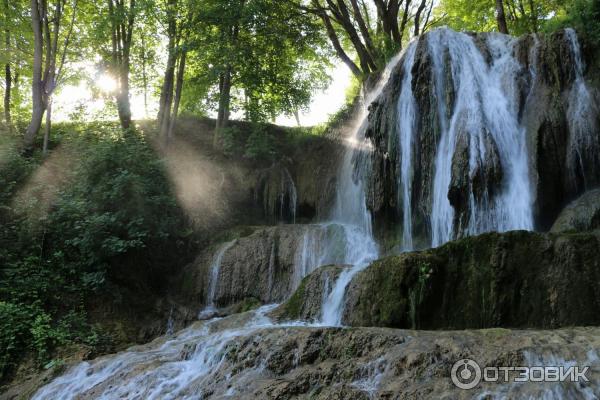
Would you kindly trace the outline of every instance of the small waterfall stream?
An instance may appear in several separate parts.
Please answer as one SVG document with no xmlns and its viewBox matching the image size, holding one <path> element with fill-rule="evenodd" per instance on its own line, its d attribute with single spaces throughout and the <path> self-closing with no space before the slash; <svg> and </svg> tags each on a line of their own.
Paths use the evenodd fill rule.
<svg viewBox="0 0 600 400">
<path fill-rule="evenodd" d="M 412 90 L 412 74 L 411 72 L 414 62 L 416 47 L 416 43 L 409 47 L 405 56 L 403 68 L 404 72 L 400 97 L 398 101 L 398 123 L 397 130 L 399 139 L 400 155 L 400 180 L 399 184 L 401 188 L 400 193 L 402 208 L 402 224 L 403 228 L 402 243 L 402 251 L 409 251 L 413 249 L 412 225 L 412 204 L 411 200 L 412 194 L 413 166 L 413 148 L 416 113 L 416 102 Z"/>
<path fill-rule="evenodd" d="M 206 305 L 205 309 L 200 312 L 199 318 L 204 319 L 213 315 L 216 311 L 214 300 L 216 292 L 221 264 L 225 253 L 235 244 L 235 240 L 223 244 L 217 251 L 214 256 L 209 269 L 210 271 L 210 276 L 209 287 L 207 292 Z"/>
<path fill-rule="evenodd" d="M 367 207 L 364 178 L 369 172 L 368 166 L 370 161 L 371 145 L 365 136 L 367 124 L 368 107 L 381 93 L 388 81 L 392 70 L 399 62 L 403 56 L 404 52 L 391 59 L 374 89 L 365 96 L 364 107 L 357 124 L 348 138 L 342 163 L 340 169 L 336 200 L 332 220 L 342 226 L 347 249 L 343 264 L 351 266 L 343 271 L 333 285 L 331 291 L 322 305 L 321 324 L 328 326 L 340 326 L 342 322 L 344 303 L 346 288 L 354 276 L 369 265 L 369 263 L 377 258 L 379 254 L 378 246 L 373 236 L 371 214 Z"/>
<path fill-rule="evenodd" d="M 600 112 L 587 85 L 583 76 L 585 66 L 582 59 L 580 47 L 575 30 L 569 28 L 564 31 L 569 42 L 574 59 L 575 80 L 571 89 L 568 113 L 569 118 L 568 122 L 571 133 L 569 147 L 571 151 L 567 155 L 570 172 L 574 182 L 580 176 L 584 188 L 589 189 L 589 178 L 586 174 L 585 164 L 600 165 L 600 143 L 597 135 L 591 133 L 597 131 L 596 121 Z"/>
</svg>

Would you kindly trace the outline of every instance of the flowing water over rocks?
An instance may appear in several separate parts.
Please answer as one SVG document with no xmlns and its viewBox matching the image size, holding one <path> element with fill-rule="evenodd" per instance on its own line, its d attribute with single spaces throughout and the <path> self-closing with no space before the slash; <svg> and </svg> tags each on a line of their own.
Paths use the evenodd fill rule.
<svg viewBox="0 0 600 400">
<path fill-rule="evenodd" d="M 572 398 L 588 399 L 599 395 L 600 363 L 598 356 L 600 333 L 596 328 L 567 329 L 555 331 L 512 331 L 503 329 L 447 332 L 409 331 L 374 328 L 347 329 L 311 327 L 301 323 L 273 325 L 264 314 L 273 307 L 267 306 L 254 312 L 198 323 L 172 336 L 159 339 L 147 345 L 135 347 L 117 355 L 79 364 L 38 392 L 34 399 L 58 398 L 63 399 L 216 399 L 221 398 L 264 399 L 302 398 L 323 399 L 335 398 L 368 399 L 410 398 L 517 398 L 563 398 L 567 394 Z M 551 384 L 483 383 L 473 391 L 464 391 L 451 385 L 450 369 L 455 360 L 468 357 L 478 361 L 481 366 L 521 365 L 532 366 L 576 364 L 590 366 L 587 384 Z"/>
<path fill-rule="evenodd" d="M 515 331 L 500 329 L 465 331 L 411 331 L 376 328 L 341 328 L 341 324 L 403 328 L 448 329 L 499 326 L 549 328 L 594 323 L 599 264 L 594 255 L 599 246 L 597 234 L 539 234 L 523 232 L 495 233 L 444 244 L 449 241 L 486 232 L 549 227 L 567 201 L 600 183 L 598 90 L 589 85 L 584 58 L 575 32 L 568 30 L 549 37 L 531 35 L 516 39 L 505 35 L 460 33 L 444 28 L 422 35 L 390 62 L 375 87 L 364 96 L 362 111 L 356 117 L 335 175 L 335 194 L 330 210 L 317 223 L 248 228 L 234 240 L 213 246 L 183 271 L 174 284 L 174 300 L 206 317 L 240 311 L 250 304 L 286 303 L 196 323 L 177 333 L 127 351 L 76 365 L 39 391 L 34 398 L 98 399 L 336 398 L 368 399 L 415 398 L 597 398 L 600 394 L 600 333 L 597 328 Z M 470 357 L 485 365 L 591 365 L 589 384 L 482 384 L 472 391 L 461 391 L 452 385 L 449 375 L 453 362 Z M 269 216 L 280 222 L 294 223 L 304 197 L 286 166 L 277 164 L 261 173 L 255 194 Z M 390 257 L 394 253 L 429 247 L 436 249 Z M 574 63 L 564 67 L 564 56 Z"/>
</svg>

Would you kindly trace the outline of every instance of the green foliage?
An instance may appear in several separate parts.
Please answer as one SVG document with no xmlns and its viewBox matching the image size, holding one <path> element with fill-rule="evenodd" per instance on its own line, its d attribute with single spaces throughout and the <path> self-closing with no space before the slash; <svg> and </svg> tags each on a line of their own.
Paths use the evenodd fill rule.
<svg viewBox="0 0 600 400">
<path fill-rule="evenodd" d="M 233 125 L 222 129 L 221 133 L 222 139 L 222 147 L 225 154 L 230 155 L 234 154 L 237 149 L 241 148 L 244 144 L 244 135 L 241 129 L 237 126 Z"/>
<path fill-rule="evenodd" d="M 188 111 L 198 110 L 203 111 L 209 108 L 216 109 L 218 103 L 220 78 L 230 70 L 232 75 L 232 111 L 243 110 L 247 121 L 266 122 L 281 114 L 293 115 L 295 111 L 301 111 L 309 105 L 313 92 L 325 86 L 329 80 L 326 71 L 328 64 L 328 54 L 319 21 L 314 15 L 299 13 L 292 2 L 267 0 L 244 1 L 236 0 L 201 0 L 196 6 L 200 10 L 191 38 L 191 48 L 198 51 L 190 52 L 187 81 L 197 90 L 184 89 L 183 106 Z M 206 102 L 200 101 L 201 96 Z"/>
<path fill-rule="evenodd" d="M 528 2 L 524 5 L 514 0 L 505 0 L 504 5 L 509 31 L 512 35 L 518 35 L 540 31 L 551 32 L 570 25 L 593 42 L 600 43 L 600 4 L 597 0 L 536 0 Z M 484 0 L 442 0 L 436 12 L 439 18 L 437 26 L 447 25 L 455 30 L 478 31 L 493 31 L 498 29 L 495 17 L 495 2 Z"/>
<path fill-rule="evenodd" d="M 568 16 L 566 19 L 566 23 L 573 26 L 578 32 L 580 34 L 598 49 L 600 49 L 600 3 L 596 0 L 575 0 L 568 9 Z"/>
<path fill-rule="evenodd" d="M 59 190 L 47 213 L 38 218 L 43 199 L 32 198 L 26 207 L 14 205 L 14 194 L 24 185 L 35 166 L 35 160 L 23 159 L 14 151 L 0 167 L 0 182 L 4 183 L 0 195 L 0 319 L 4 325 L 0 331 L 0 380 L 14 365 L 20 356 L 27 352 L 35 354 L 41 366 L 48 362 L 55 347 L 74 342 L 97 346 L 102 335 L 87 322 L 86 306 L 99 296 L 120 287 L 133 289 L 146 287 L 159 291 L 164 283 L 165 267 L 178 263 L 171 255 L 184 253 L 179 249 L 183 242 L 184 221 L 170 188 L 162 163 L 142 136 L 135 132 L 123 133 L 114 127 L 89 125 L 90 130 L 66 128 L 64 133 L 55 135 L 62 138 L 62 147 L 69 147 L 75 165 L 68 183 Z"/>
<path fill-rule="evenodd" d="M 255 159 L 272 159 L 276 153 L 274 139 L 265 124 L 255 124 L 247 141 L 245 153 L 245 157 Z"/>
</svg>

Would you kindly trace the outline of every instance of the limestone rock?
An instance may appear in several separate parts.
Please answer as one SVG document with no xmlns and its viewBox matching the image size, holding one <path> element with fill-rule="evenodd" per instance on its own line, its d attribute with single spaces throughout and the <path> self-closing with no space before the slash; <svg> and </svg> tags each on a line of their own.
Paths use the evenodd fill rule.
<svg viewBox="0 0 600 400">
<path fill-rule="evenodd" d="M 551 232 L 582 231 L 589 231 L 600 228 L 600 189 L 597 189 L 588 191 L 565 207 L 552 226 Z"/>
</svg>

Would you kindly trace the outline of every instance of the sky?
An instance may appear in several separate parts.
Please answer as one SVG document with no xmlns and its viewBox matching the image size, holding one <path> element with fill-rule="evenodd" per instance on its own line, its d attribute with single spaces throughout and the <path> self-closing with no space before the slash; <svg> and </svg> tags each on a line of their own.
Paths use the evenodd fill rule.
<svg viewBox="0 0 600 400">
<path fill-rule="evenodd" d="M 94 71 L 93 63 L 88 66 L 80 66 L 86 70 L 90 80 L 82 80 L 75 84 L 64 85 L 56 94 L 54 99 L 53 120 L 58 121 L 68 121 L 78 118 L 91 118 L 96 119 L 106 117 L 104 113 L 106 101 L 112 101 L 109 95 L 116 87 L 116 82 L 111 76 Z M 325 91 L 316 92 L 308 111 L 300 114 L 299 118 L 302 126 L 312 126 L 327 122 L 330 115 L 339 110 L 344 104 L 346 91 L 351 81 L 351 72 L 344 64 L 340 63 L 328 71 L 333 80 Z M 144 105 L 143 94 L 134 92 L 131 95 L 131 104 L 133 119 L 142 119 L 155 116 L 158 108 L 157 99 L 149 99 L 147 114 Z M 289 126 L 297 126 L 295 118 L 282 115 L 275 120 L 277 124 Z M 104 95 L 98 96 L 98 92 Z"/>
</svg>

